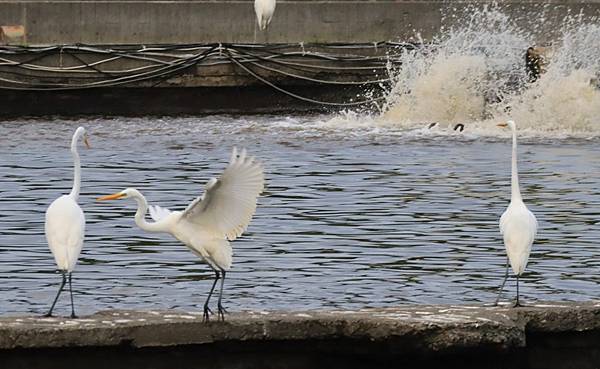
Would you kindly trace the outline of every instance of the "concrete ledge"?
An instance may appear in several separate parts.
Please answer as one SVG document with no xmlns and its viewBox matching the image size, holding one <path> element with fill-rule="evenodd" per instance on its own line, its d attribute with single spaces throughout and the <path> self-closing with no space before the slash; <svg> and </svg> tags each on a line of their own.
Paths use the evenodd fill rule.
<svg viewBox="0 0 600 369">
<path fill-rule="evenodd" d="M 279 43 L 308 42 L 321 43 L 346 42 L 352 43 L 391 40 L 409 41 L 418 31 L 426 42 L 439 32 L 442 22 L 442 10 L 451 7 L 459 12 L 475 5 L 490 5 L 490 1 L 286 1 L 278 1 L 275 15 L 267 32 L 256 32 L 255 18 L 252 1 L 0 1 L 0 26 L 24 26 L 24 34 L 21 42 L 31 45 L 85 43 L 91 44 L 206 43 L 220 42 L 241 43 Z M 560 32 L 560 26 L 566 13 L 575 14 L 581 13 L 587 18 L 600 15 L 600 1 L 499 1 L 505 13 L 514 19 L 518 19 L 522 28 L 530 30 L 538 43 L 545 41 Z M 446 27 L 458 24 L 464 20 L 450 17 L 444 21 Z"/>
<path fill-rule="evenodd" d="M 392 55 L 408 45 L 380 43 L 344 45 L 240 45 L 222 44 L 133 47 L 127 45 L 107 47 L 68 45 L 45 48 L 0 46 L 0 53 L 6 63 L 0 67 L 0 117 L 59 115 L 64 116 L 95 115 L 128 116 L 235 113 L 272 113 L 330 111 L 360 104 L 362 109 L 375 107 L 371 99 L 380 97 L 387 82 L 387 67 L 396 63 Z"/>
<path fill-rule="evenodd" d="M 63 318 L 46 318 L 30 316 L 0 318 L 0 350 L 85 346 L 116 346 L 126 344 L 136 348 L 162 346 L 194 345 L 230 341 L 268 340 L 273 341 L 323 339 L 358 339 L 374 341 L 399 340 L 406 341 L 399 350 L 406 352 L 417 350 L 437 351 L 455 348 L 490 346 L 505 348 L 526 347 L 526 334 L 534 332 L 580 332 L 600 329 L 600 303 L 570 303 L 558 304 L 550 303 L 521 308 L 470 306 L 433 306 L 405 307 L 351 311 L 279 312 L 245 312 L 229 314 L 225 322 L 212 321 L 203 324 L 201 312 L 151 311 L 105 311 L 77 319 Z"/>
<path fill-rule="evenodd" d="M 0 318 L 0 362 L 3 368 L 82 368 L 91 369 L 108 367 L 136 369 L 189 368 L 209 367 L 214 368 L 364 368 L 379 367 L 460 368 L 593 369 L 600 361 L 600 303 L 550 303 L 521 308 L 470 306 L 417 306 L 351 311 L 271 312 L 242 312 L 229 315 L 226 322 L 203 323 L 200 312 L 152 311 L 106 311 L 77 319 L 24 316 Z"/>
<path fill-rule="evenodd" d="M 75 117 L 86 116 L 167 116 L 222 114 L 273 114 L 329 112 L 337 110 L 326 106 L 300 101 L 274 90 L 267 86 L 248 86 L 248 87 L 144 88 L 110 88 L 58 93 L 51 91 L 1 91 L 2 100 L 0 104 L 0 120 L 27 117 L 54 116 Z M 299 86 L 289 90 L 300 95 L 314 97 L 327 101 L 342 101 L 363 92 L 356 88 L 341 88 L 337 86 L 327 86 L 316 89 L 312 86 Z"/>
</svg>

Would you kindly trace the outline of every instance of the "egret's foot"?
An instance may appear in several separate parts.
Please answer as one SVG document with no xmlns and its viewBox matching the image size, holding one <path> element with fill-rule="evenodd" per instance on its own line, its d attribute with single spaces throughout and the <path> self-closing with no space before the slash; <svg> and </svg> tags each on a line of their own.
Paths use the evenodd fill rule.
<svg viewBox="0 0 600 369">
<path fill-rule="evenodd" d="M 513 308 L 522 307 L 524 306 L 517 300 L 513 306 Z"/>
<path fill-rule="evenodd" d="M 205 305 L 204 308 L 203 318 L 203 322 L 208 322 L 211 314 L 213 314 L 212 310 L 207 306 L 209 305 Z"/>
<path fill-rule="evenodd" d="M 49 312 L 45 314 L 44 313 L 43 317 L 53 317 L 53 315 Z"/>
<path fill-rule="evenodd" d="M 73 319 L 77 319 L 79 317 L 74 313 L 73 313 L 69 316 Z"/>
<path fill-rule="evenodd" d="M 225 320 L 224 316 L 229 312 L 220 304 L 218 306 L 218 314 L 221 321 L 223 321 Z"/>
</svg>

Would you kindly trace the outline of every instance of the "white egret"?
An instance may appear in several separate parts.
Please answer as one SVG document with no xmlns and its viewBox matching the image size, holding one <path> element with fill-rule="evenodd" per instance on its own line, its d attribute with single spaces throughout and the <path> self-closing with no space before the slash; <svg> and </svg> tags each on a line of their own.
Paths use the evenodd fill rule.
<svg viewBox="0 0 600 369">
<path fill-rule="evenodd" d="M 225 310 L 222 305 L 223 287 L 226 275 L 232 264 L 232 249 L 229 242 L 240 236 L 248 226 L 256 209 L 257 199 L 264 187 L 264 177 L 262 165 L 251 156 L 247 156 L 245 149 L 239 154 L 234 147 L 229 164 L 218 179 L 212 178 L 206 184 L 204 194 L 196 199 L 183 211 L 173 211 L 157 206 L 149 206 L 144 196 L 132 187 L 111 195 L 100 197 L 99 201 L 127 198 L 134 198 L 139 206 L 134 218 L 137 226 L 146 231 L 169 233 L 184 244 L 211 267 L 215 273 L 214 281 L 204 305 L 204 319 L 208 322 L 210 309 L 208 305 L 218 280 L 221 279 L 220 292 L 217 306 L 219 316 L 223 321 Z M 145 220 L 145 215 L 148 209 L 154 222 L 150 223 Z"/>
<path fill-rule="evenodd" d="M 274 13 L 276 6 L 276 0 L 255 0 L 254 7 L 259 27 L 262 31 L 266 29 L 270 23 Z"/>
<path fill-rule="evenodd" d="M 71 147 L 74 163 L 74 177 L 72 191 L 67 195 L 62 195 L 51 203 L 45 214 L 45 232 L 47 241 L 56 263 L 58 269 L 62 275 L 62 281 L 57 294 L 48 312 L 45 316 L 50 317 L 68 278 L 72 309 L 71 318 L 75 317 L 72 289 L 72 274 L 83 246 L 85 226 L 85 215 L 77 203 L 79 195 L 81 182 L 81 172 L 80 159 L 77 148 L 78 141 L 83 137 L 83 141 L 89 149 L 90 147 L 84 127 L 78 127 L 72 138 Z"/>
<path fill-rule="evenodd" d="M 522 199 L 519 187 L 517 163 L 517 133 L 515 121 L 509 120 L 505 123 L 497 124 L 501 127 L 509 127 L 512 132 L 512 158 L 511 189 L 511 200 L 508 207 L 501 217 L 499 225 L 504 242 L 508 257 L 505 277 L 500 289 L 496 304 L 498 303 L 503 288 L 508 277 L 508 270 L 509 262 L 516 277 L 516 288 L 517 294 L 515 307 L 520 306 L 519 299 L 519 291 L 518 284 L 520 275 L 524 272 L 527 264 L 533 242 L 537 232 L 538 224 L 536 218 L 532 212 L 528 210 Z"/>
</svg>

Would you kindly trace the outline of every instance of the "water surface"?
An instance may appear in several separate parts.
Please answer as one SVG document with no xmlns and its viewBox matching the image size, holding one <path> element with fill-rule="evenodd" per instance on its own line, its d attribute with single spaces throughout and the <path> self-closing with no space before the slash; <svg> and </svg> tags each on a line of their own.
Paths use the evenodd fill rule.
<svg viewBox="0 0 600 369">
<path fill-rule="evenodd" d="M 505 256 L 497 222 L 508 203 L 510 190 L 510 140 L 507 132 L 484 135 L 464 134 L 372 126 L 355 117 L 357 129 L 339 125 L 333 117 L 238 117 L 217 116 L 200 118 L 97 119 L 76 121 L 17 121 L 0 123 L 0 313 L 43 313 L 49 306 L 60 281 L 44 236 L 44 211 L 58 195 L 69 192 L 72 182 L 72 161 L 69 150 L 70 138 L 76 127 L 84 124 L 90 132 L 91 150 L 80 149 L 84 168 L 80 203 L 87 217 L 86 241 L 74 278 L 78 314 L 113 308 L 142 309 L 201 309 L 214 273 L 184 246 L 168 235 L 149 234 L 137 228 L 132 220 L 136 205 L 131 199 L 99 204 L 94 198 L 132 186 L 141 190 L 151 203 L 180 210 L 202 192 L 205 182 L 224 168 L 234 145 L 246 148 L 265 163 L 267 186 L 249 230 L 234 243 L 234 264 L 226 283 L 225 304 L 230 310 L 351 308 L 434 303 L 487 303 L 493 301 L 502 276 Z M 538 300 L 586 300 L 599 298 L 600 270 L 600 186 L 600 152 L 597 139 L 525 138 L 519 147 L 522 194 L 541 225 L 521 288 L 525 303 Z M 57 313 L 68 313 L 66 293 L 59 303 Z M 510 281 L 506 298 L 512 297 L 515 283 Z"/>
</svg>

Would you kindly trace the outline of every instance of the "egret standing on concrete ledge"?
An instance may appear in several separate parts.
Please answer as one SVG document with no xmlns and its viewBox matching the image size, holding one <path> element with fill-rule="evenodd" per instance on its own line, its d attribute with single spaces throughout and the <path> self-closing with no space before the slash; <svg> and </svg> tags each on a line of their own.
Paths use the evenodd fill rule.
<svg viewBox="0 0 600 369">
<path fill-rule="evenodd" d="M 510 120 L 504 123 L 497 125 L 503 127 L 509 126 L 512 132 L 512 162 L 511 185 L 511 200 L 508 207 L 501 217 L 500 222 L 500 231 L 503 236 L 508 258 L 505 278 L 501 286 L 499 294 L 495 304 L 497 304 L 508 276 L 508 262 L 516 276 L 516 290 L 517 294 L 516 298 L 515 307 L 520 306 L 519 299 L 519 287 L 518 289 L 519 276 L 522 274 L 526 267 L 530 253 L 532 244 L 536 235 L 538 226 L 536 218 L 532 212 L 528 210 L 522 199 L 519 187 L 517 163 L 517 139 L 516 126 L 514 121 Z"/>
<path fill-rule="evenodd" d="M 255 0 L 254 7 L 259 27 L 262 30 L 266 30 L 266 29 L 270 23 L 274 13 L 276 5 L 276 0 Z"/>
<path fill-rule="evenodd" d="M 49 247 L 55 259 L 58 269 L 62 275 L 62 282 L 52 305 L 48 312 L 45 316 L 50 317 L 68 278 L 72 309 L 71 317 L 76 318 L 74 307 L 72 289 L 72 273 L 74 269 L 83 245 L 85 226 L 85 215 L 77 203 L 79 195 L 81 182 L 81 175 L 80 158 L 77 149 L 77 143 L 82 136 L 85 144 L 89 148 L 86 132 L 83 127 L 79 127 L 74 134 L 71 143 L 71 150 L 74 162 L 74 178 L 72 190 L 68 195 L 63 195 L 53 201 L 46 211 L 45 220 L 45 233 Z"/>
<path fill-rule="evenodd" d="M 221 279 L 220 292 L 217 306 L 219 316 L 223 321 L 225 310 L 222 305 L 222 296 L 225 277 L 232 264 L 232 250 L 229 242 L 240 236 L 248 226 L 256 209 L 257 199 L 264 187 L 264 177 L 262 165 L 242 150 L 240 156 L 234 147 L 229 164 L 220 177 L 210 179 L 206 185 L 204 194 L 196 199 L 183 211 L 173 211 L 157 206 L 149 206 L 144 196 L 137 189 L 129 188 L 117 193 L 99 198 L 98 200 L 109 200 L 125 198 L 134 198 L 139 206 L 135 215 L 135 222 L 141 229 L 151 232 L 164 232 L 170 234 L 183 243 L 194 253 L 205 261 L 216 272 L 214 281 L 204 305 L 204 320 L 209 321 L 209 302 L 218 280 Z M 148 208 L 154 223 L 146 222 L 145 215 Z"/>
</svg>

